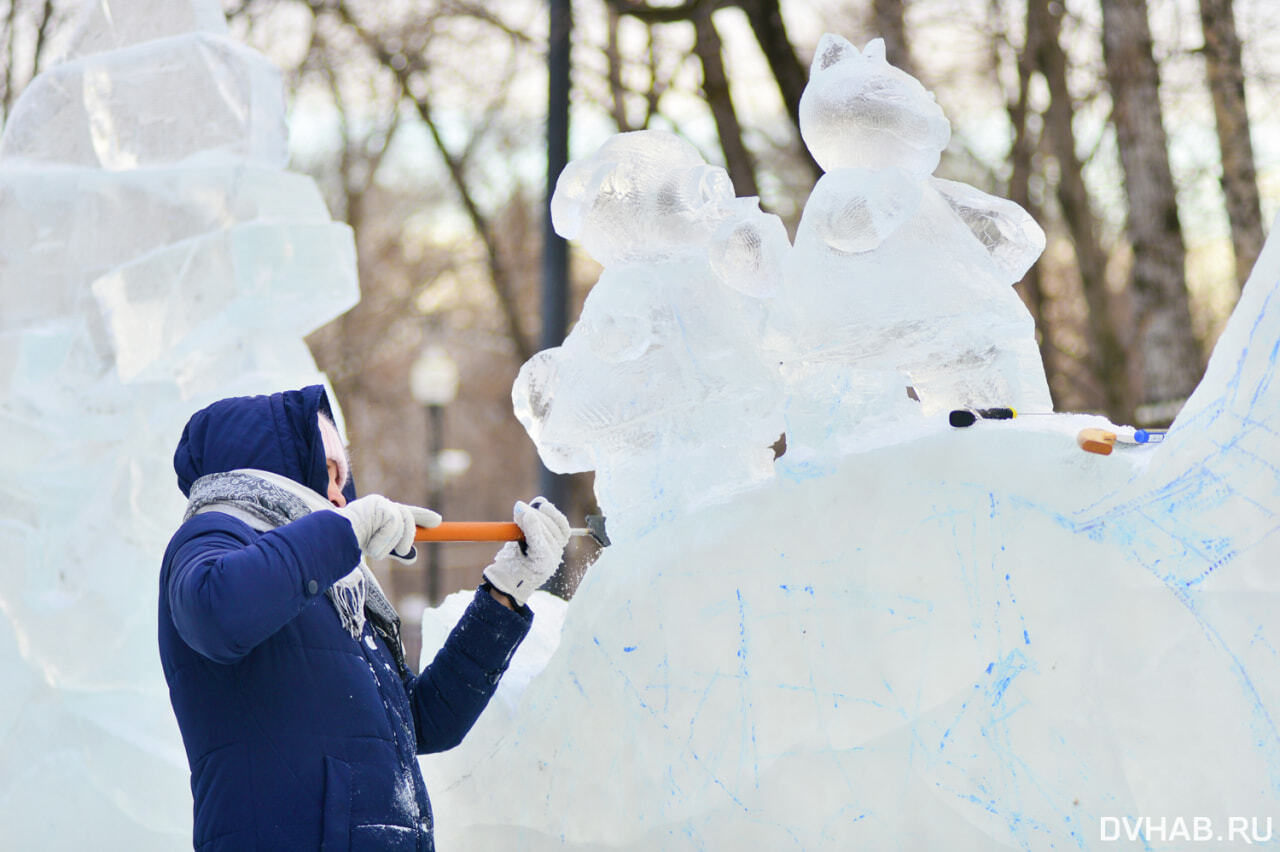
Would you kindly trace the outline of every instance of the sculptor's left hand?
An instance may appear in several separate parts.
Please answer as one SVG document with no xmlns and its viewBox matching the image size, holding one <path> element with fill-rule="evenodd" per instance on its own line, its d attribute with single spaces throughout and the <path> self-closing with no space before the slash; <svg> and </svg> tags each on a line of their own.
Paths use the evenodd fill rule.
<svg viewBox="0 0 1280 852">
<path fill-rule="evenodd" d="M 507 542 L 498 553 L 493 563 L 485 569 L 484 575 L 493 587 L 509 595 L 521 606 L 525 605 L 530 595 L 554 573 L 561 561 L 564 549 L 570 537 L 570 527 L 566 518 L 553 504 L 541 496 L 528 503 L 516 502 L 514 510 L 514 519 L 526 537 L 523 542 Z"/>
</svg>

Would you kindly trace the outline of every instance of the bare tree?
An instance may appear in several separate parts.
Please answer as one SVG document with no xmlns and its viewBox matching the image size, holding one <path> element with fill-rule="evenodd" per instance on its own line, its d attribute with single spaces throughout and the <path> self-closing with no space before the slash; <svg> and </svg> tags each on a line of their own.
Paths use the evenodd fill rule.
<svg viewBox="0 0 1280 852">
<path fill-rule="evenodd" d="M 413 107 L 429 133 L 445 165 L 453 187 L 478 237 L 484 245 L 492 282 L 518 362 L 524 362 L 535 352 L 529 333 L 525 330 L 516 297 L 513 276 L 499 246 L 495 231 L 487 216 L 482 210 L 468 182 L 464 159 L 452 151 L 444 139 L 434 115 L 427 86 L 419 84 L 415 77 L 425 74 L 426 68 L 419 54 L 401 49 L 361 23 L 344 0 L 333 2 L 312 0 L 313 7 L 320 11 L 332 11 L 353 31 L 384 67 L 394 75 L 404 96 Z"/>
<path fill-rule="evenodd" d="M 4 13 L 3 22 L 4 59 L 0 72 L 4 75 L 0 82 L 0 123 L 6 120 L 15 101 L 22 90 L 40 70 L 45 56 L 49 36 L 60 23 L 61 15 L 52 0 L 38 0 L 24 4 L 16 0 L 8 0 L 8 6 Z M 28 57 L 23 48 L 22 37 L 24 33 L 29 34 L 31 47 Z M 25 14 L 20 14 L 20 6 L 25 7 Z"/>
<path fill-rule="evenodd" d="M 1028 26 L 1024 45 L 1017 53 L 1017 89 L 1006 107 L 1014 134 L 1009 154 L 1011 168 L 1008 183 L 1009 198 L 1024 208 L 1035 219 L 1042 220 L 1041 209 L 1032 197 L 1030 185 L 1034 169 L 1033 157 L 1040 140 L 1032 127 L 1030 97 L 1036 50 L 1036 36 Z M 1053 387 L 1054 357 L 1053 330 L 1047 321 L 1041 269 L 1040 264 L 1033 264 L 1018 284 L 1018 288 L 1036 324 L 1038 332 L 1038 345 L 1051 388 Z M 1001 39 L 1007 43 L 1007 34 L 998 30 Z"/>
<path fill-rule="evenodd" d="M 887 61 L 915 77 L 919 77 L 918 70 L 911 54 L 910 45 L 906 30 L 906 0 L 871 0 L 871 22 L 874 34 L 885 40 Z"/>
<path fill-rule="evenodd" d="M 371 7 L 351 1 L 312 5 L 310 43 L 299 65 L 284 67 L 286 82 L 314 98 L 325 97 L 337 117 L 335 132 L 297 155 L 323 188 L 333 214 L 353 226 L 362 296 L 358 305 L 307 339 L 344 406 L 358 487 L 423 504 L 443 493 L 443 511 L 458 519 L 508 518 L 513 500 L 535 495 L 535 450 L 510 411 L 510 384 L 532 344 L 510 334 L 512 313 L 523 335 L 534 329 L 541 191 L 526 188 L 519 173 L 506 167 L 513 152 L 528 150 L 527 113 L 510 109 L 516 67 L 537 55 L 540 45 L 524 33 L 509 33 L 488 9 L 469 17 L 459 5 L 418 7 L 400 17 L 370 14 Z M 433 424 L 408 392 L 410 366 L 427 343 L 443 345 L 460 368 L 460 395 L 442 412 L 446 446 L 469 452 L 472 463 L 464 478 L 441 486 L 428 441 Z M 443 592 L 475 585 L 494 548 L 452 543 L 443 547 Z M 492 88 L 465 89 L 462 125 L 451 117 L 446 133 L 439 118 L 469 82 L 447 62 L 475 44 L 479 38 L 489 64 L 475 74 Z M 258 26 L 237 18 L 235 28 L 260 43 L 278 31 L 279 3 L 259 1 L 241 13 L 261 17 Z M 427 588 L 422 572 L 379 565 L 385 585 L 401 603 Z M 494 257 L 507 285 L 507 305 L 494 284 Z M 444 168 L 433 168 L 433 145 Z M 411 606 L 403 611 L 410 622 L 418 612 Z M 417 634 L 410 628 L 405 638 L 412 647 Z"/>
<path fill-rule="evenodd" d="M 1246 102 L 1241 47 L 1236 31 L 1232 0 L 1200 0 L 1199 5 L 1204 38 L 1204 55 L 1209 88 L 1213 103 L 1222 164 L 1221 182 L 1231 229 L 1238 282 L 1242 287 L 1251 271 L 1264 241 L 1259 194 Z"/>
<path fill-rule="evenodd" d="M 1049 0 L 1029 0 L 1027 8 L 1028 45 L 1034 45 L 1035 63 L 1043 74 L 1050 98 L 1045 117 L 1046 125 L 1045 136 L 1057 166 L 1056 194 L 1063 219 L 1072 241 L 1082 289 L 1087 306 L 1086 337 L 1089 347 L 1089 368 L 1103 391 L 1107 413 L 1117 422 L 1131 422 L 1133 415 L 1133 401 L 1128 379 L 1128 357 L 1115 326 L 1115 307 L 1107 289 L 1107 254 L 1098 235 L 1098 223 L 1085 181 L 1074 128 L 1075 102 L 1068 88 L 1067 57 L 1060 40 L 1062 6 Z"/>
<path fill-rule="evenodd" d="M 695 23 L 701 20 L 709 22 L 711 13 L 720 8 L 737 7 L 744 12 L 777 85 L 798 139 L 799 131 L 799 102 L 808 78 L 807 72 L 788 36 L 778 0 L 690 0 L 671 6 L 653 5 L 642 0 L 606 0 L 618 14 L 630 16 L 650 24 Z M 798 147 L 814 180 L 821 175 L 821 169 L 802 145 Z M 704 24 L 703 30 L 697 34 L 699 43 L 707 32 Z M 728 115 L 717 116 L 717 124 Z M 705 60 L 706 56 L 700 49 L 699 58 Z M 704 60 L 704 81 L 707 67 Z M 731 158 L 726 150 L 726 162 Z M 736 143 L 730 138 L 729 145 Z"/>
<path fill-rule="evenodd" d="M 647 128 L 659 112 L 659 103 L 672 84 L 671 76 L 678 67 L 678 63 L 665 62 L 665 52 L 658 40 L 651 25 L 644 23 L 646 43 L 644 62 L 648 84 L 638 91 L 629 90 L 623 79 L 623 69 L 627 61 L 621 48 L 619 35 L 625 18 L 612 3 L 606 3 L 607 21 L 607 35 L 604 49 L 609 97 L 607 109 L 620 133 Z M 643 102 L 643 111 L 639 120 L 632 119 L 628 105 L 636 96 Z"/>
<path fill-rule="evenodd" d="M 1137 379 L 1139 405 L 1135 418 L 1140 422 L 1167 422 L 1194 388 L 1202 372 L 1201 357 L 1193 335 L 1184 267 L 1186 253 L 1178 212 L 1159 95 L 1159 78 L 1145 0 L 1108 0 L 1102 4 L 1103 43 L 1106 74 L 1112 101 L 1112 114 L 1128 203 L 1126 229 L 1133 252 L 1130 288 L 1133 332 L 1133 377 Z"/>
<path fill-rule="evenodd" d="M 704 4 L 692 12 L 695 35 L 694 50 L 700 61 L 703 72 L 703 92 L 715 122 L 727 170 L 738 195 L 758 196 L 754 160 L 743 141 L 742 130 L 732 99 L 722 57 L 722 45 L 712 17 L 710 4 Z"/>
</svg>

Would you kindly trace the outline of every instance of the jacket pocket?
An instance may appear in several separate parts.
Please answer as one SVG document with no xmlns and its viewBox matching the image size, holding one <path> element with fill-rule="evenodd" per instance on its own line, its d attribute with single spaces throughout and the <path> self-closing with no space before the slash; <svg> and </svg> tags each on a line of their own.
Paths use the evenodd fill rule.
<svg viewBox="0 0 1280 852">
<path fill-rule="evenodd" d="M 352 773 L 350 764 L 327 755 L 323 758 L 325 772 L 322 823 L 322 833 L 321 852 L 348 852 L 350 846 L 351 793 Z"/>
</svg>

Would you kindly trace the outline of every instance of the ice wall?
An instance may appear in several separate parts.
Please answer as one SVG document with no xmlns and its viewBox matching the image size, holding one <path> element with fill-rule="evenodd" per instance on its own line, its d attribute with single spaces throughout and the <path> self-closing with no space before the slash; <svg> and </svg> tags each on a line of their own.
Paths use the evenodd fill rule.
<svg viewBox="0 0 1280 852">
<path fill-rule="evenodd" d="M 98 0 L 86 4 L 58 62 L 34 80 L 16 104 L 0 145 L 0 458 L 0 710 L 0 845 L 14 849 L 170 850 L 189 845 L 191 810 L 187 768 L 156 652 L 155 597 L 160 557 L 184 507 L 171 468 L 172 448 L 189 413 L 222 396 L 266 392 L 323 381 L 301 337 L 358 300 L 353 241 L 346 226 L 333 223 L 312 181 L 284 170 L 287 144 L 280 77 L 266 59 L 230 40 L 216 0 Z"/>
<path fill-rule="evenodd" d="M 670 336 L 637 336 L 632 363 L 670 349 L 695 362 L 713 337 L 725 358 L 751 366 L 761 351 L 778 356 L 777 406 L 785 418 L 789 449 L 762 477 L 726 470 L 717 500 L 686 502 L 677 486 L 686 473 L 655 466 L 623 502 L 601 491 L 611 527 L 624 530 L 594 565 L 566 611 L 559 643 L 516 656 L 523 676 L 455 754 L 422 761 L 437 813 L 440 847 L 476 850 L 625 849 L 913 849 L 1186 848 L 1178 834 L 1105 840 L 1121 818 L 1208 818 L 1225 835 L 1230 818 L 1256 818 L 1262 834 L 1280 796 L 1280 587 L 1274 567 L 1280 563 L 1280 400 L 1272 379 L 1280 346 L 1280 243 L 1269 241 L 1201 384 L 1163 444 L 1121 446 L 1107 458 L 1080 451 L 1075 437 L 1083 426 L 1112 426 L 1098 417 L 1049 413 L 1030 326 L 1008 287 L 1043 246 L 1038 227 L 1010 203 L 931 177 L 946 122 L 917 83 L 885 65 L 879 44 L 860 51 L 830 36 L 820 44 L 806 98 L 804 137 L 828 172 L 813 191 L 774 295 L 753 294 L 765 334 L 732 337 L 689 320 Z M 526 364 L 514 396 L 547 463 L 566 463 L 566 447 L 590 446 L 606 482 L 645 450 L 643 443 L 596 443 L 633 400 L 662 420 L 661 441 L 766 409 L 664 408 L 654 387 L 696 371 L 686 363 L 640 372 L 600 410 L 580 390 L 616 370 L 619 359 L 588 355 L 616 313 L 585 314 L 565 345 Z M 703 269 L 686 265 L 684 281 L 647 274 L 669 259 L 607 257 L 599 288 L 629 275 L 646 312 L 620 312 L 628 330 L 635 315 L 691 317 L 674 291 L 708 289 Z M 951 429 L 945 409 L 974 403 L 1009 404 L 1038 415 Z M 594 197 L 616 204 L 622 182 Z"/>
</svg>

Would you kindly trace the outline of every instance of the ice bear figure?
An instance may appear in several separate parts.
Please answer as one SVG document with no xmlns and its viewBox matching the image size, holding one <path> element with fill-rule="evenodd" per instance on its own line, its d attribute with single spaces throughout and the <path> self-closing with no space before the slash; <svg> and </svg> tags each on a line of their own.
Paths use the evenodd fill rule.
<svg viewBox="0 0 1280 852">
<path fill-rule="evenodd" d="M 641 131 L 613 136 L 594 155 L 571 163 L 560 176 L 551 204 L 557 233 L 580 243 L 605 268 L 584 305 L 580 319 L 562 346 L 540 352 L 523 366 L 512 390 L 515 410 L 549 468 L 558 472 L 596 471 L 596 493 L 615 539 L 638 535 L 664 517 L 734 492 L 772 474 L 773 445 L 782 430 L 780 385 L 776 368 L 758 347 L 766 316 L 763 298 L 777 289 L 789 241 L 779 218 L 761 212 L 756 198 L 736 198 L 725 170 L 708 165 L 689 142 L 662 131 Z"/>
<path fill-rule="evenodd" d="M 900 428 L 904 421 L 963 406 L 1012 406 L 1021 410 L 1048 411 L 1052 405 L 1030 315 L 1012 288 L 1044 249 L 1044 233 L 1021 207 L 963 184 L 931 177 L 950 136 L 950 125 L 932 96 L 916 79 L 887 63 L 882 39 L 871 40 L 861 52 L 845 39 L 828 33 L 820 41 L 800 108 L 801 134 L 825 172 L 808 199 L 789 258 L 769 336 L 784 364 L 787 387 L 787 438 L 792 460 L 847 451 L 881 428 Z"/>
</svg>

